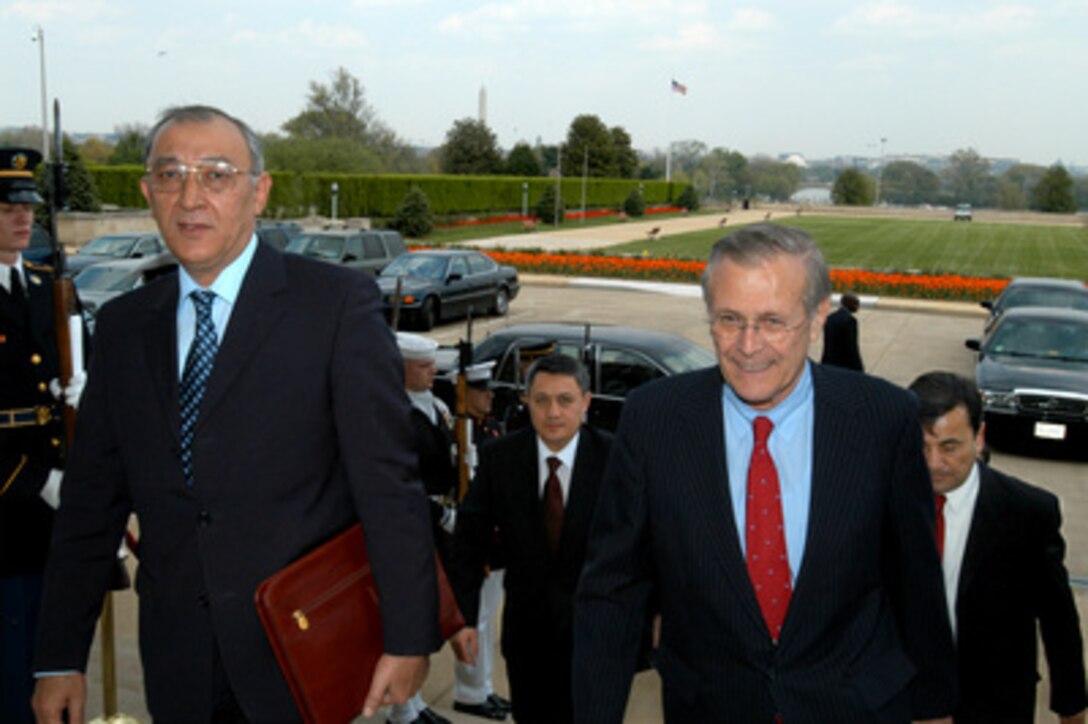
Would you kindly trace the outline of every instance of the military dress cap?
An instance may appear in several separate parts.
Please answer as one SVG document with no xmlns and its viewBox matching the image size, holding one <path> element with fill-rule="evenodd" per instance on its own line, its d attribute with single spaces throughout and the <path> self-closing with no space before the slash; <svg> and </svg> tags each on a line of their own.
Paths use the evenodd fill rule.
<svg viewBox="0 0 1088 724">
<path fill-rule="evenodd" d="M 38 193 L 33 172 L 42 159 L 41 153 L 31 148 L 0 148 L 0 202 L 12 204 L 38 204 L 44 201 Z"/>
<path fill-rule="evenodd" d="M 420 335 L 398 331 L 396 334 L 398 347 L 404 360 L 419 361 L 432 361 L 436 359 L 438 345 L 436 341 Z"/>
<path fill-rule="evenodd" d="M 476 363 L 466 368 L 465 372 L 466 376 L 466 381 L 469 386 L 479 389 L 493 389 L 495 385 L 492 375 L 497 361 L 492 360 L 484 362 Z M 451 382 L 456 381 L 458 370 L 454 369 L 445 375 Z"/>
<path fill-rule="evenodd" d="M 556 343 L 553 341 L 547 341 L 523 346 L 518 349 L 519 357 L 522 362 L 531 361 L 544 357 L 552 353 L 556 350 Z"/>
</svg>

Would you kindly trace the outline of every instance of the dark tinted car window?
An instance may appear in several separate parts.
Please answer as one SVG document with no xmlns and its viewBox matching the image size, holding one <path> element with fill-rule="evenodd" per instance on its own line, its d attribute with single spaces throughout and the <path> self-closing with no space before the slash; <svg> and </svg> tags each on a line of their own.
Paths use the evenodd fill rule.
<svg viewBox="0 0 1088 724">
<path fill-rule="evenodd" d="M 468 264 L 470 272 L 475 274 L 489 271 L 490 266 L 487 262 L 491 259 L 481 254 L 472 254 L 467 257 Z"/>
<path fill-rule="evenodd" d="M 363 253 L 362 238 L 359 236 L 352 236 L 348 238 L 347 243 L 346 253 L 355 259 L 363 259 Z"/>
<path fill-rule="evenodd" d="M 368 234 L 363 236 L 363 253 L 365 258 L 370 259 L 379 259 L 384 258 L 386 254 L 384 246 L 379 236 L 375 234 Z"/>
<path fill-rule="evenodd" d="M 599 371 L 600 379 L 599 390 L 600 394 L 625 398 L 629 392 L 640 385 L 663 376 L 662 372 L 649 360 L 641 355 L 625 350 L 605 347 L 600 349 L 599 362 Z"/>
<path fill-rule="evenodd" d="M 449 271 L 450 274 L 460 274 L 462 277 L 467 276 L 467 266 L 463 257 L 458 257 L 451 260 Z"/>
</svg>

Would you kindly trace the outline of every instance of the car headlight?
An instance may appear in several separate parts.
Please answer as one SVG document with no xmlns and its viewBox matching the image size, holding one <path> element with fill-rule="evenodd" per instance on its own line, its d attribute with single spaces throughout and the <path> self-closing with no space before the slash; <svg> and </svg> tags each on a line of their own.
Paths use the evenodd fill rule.
<svg viewBox="0 0 1088 724">
<path fill-rule="evenodd" d="M 1017 395 L 1012 391 L 992 390 L 982 389 L 981 391 L 983 406 L 988 409 L 995 410 L 1013 410 L 1017 409 L 1018 403 Z"/>
</svg>

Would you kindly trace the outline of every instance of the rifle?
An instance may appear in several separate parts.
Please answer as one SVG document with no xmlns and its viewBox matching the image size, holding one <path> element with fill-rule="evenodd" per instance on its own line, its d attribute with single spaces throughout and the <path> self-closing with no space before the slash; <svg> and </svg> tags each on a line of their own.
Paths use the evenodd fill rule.
<svg viewBox="0 0 1088 724">
<path fill-rule="evenodd" d="M 467 410 L 468 369 L 472 363 L 473 350 L 472 341 L 472 307 L 468 312 L 466 338 L 458 341 L 458 369 L 456 379 L 455 420 L 455 432 L 457 448 L 458 486 L 458 501 L 463 500 L 467 493 L 473 470 L 471 450 L 472 443 L 472 422 Z"/>
<path fill-rule="evenodd" d="M 62 386 L 77 372 L 83 372 L 83 323 L 72 279 L 64 274 L 65 256 L 57 235 L 57 218 L 59 210 L 64 207 L 66 194 L 65 174 L 59 100 L 54 100 L 54 153 L 50 163 L 51 194 L 49 194 L 51 243 L 53 247 L 54 267 L 53 297 L 54 305 L 54 320 Z M 103 700 L 104 715 L 91 722 L 110 722 L 114 724 L 136 723 L 136 719 L 117 713 L 116 661 L 115 656 L 113 594 L 111 590 L 106 592 L 100 623 Z M 77 410 L 65 404 L 63 413 L 67 447 L 71 449 Z M 123 561 L 119 559 L 112 589 L 128 588 L 127 573 Z"/>
</svg>

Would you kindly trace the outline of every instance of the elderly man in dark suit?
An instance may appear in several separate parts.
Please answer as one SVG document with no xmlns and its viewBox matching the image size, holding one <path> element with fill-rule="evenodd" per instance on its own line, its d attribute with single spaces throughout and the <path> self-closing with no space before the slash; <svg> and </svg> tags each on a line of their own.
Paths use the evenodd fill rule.
<svg viewBox="0 0 1088 724">
<path fill-rule="evenodd" d="M 829 315 L 824 325 L 823 348 L 821 363 L 862 371 L 864 367 L 859 348 L 858 322 L 855 316 L 860 308 L 860 298 L 851 292 L 841 294 L 839 309 Z"/>
<path fill-rule="evenodd" d="M 955 676 L 934 534 L 934 514 L 912 395 L 886 382 L 809 362 L 807 352 L 827 314 L 831 280 L 823 257 L 809 236 L 799 229 L 761 223 L 741 229 L 715 243 L 702 283 L 719 367 L 664 379 L 636 390 L 629 398 L 614 442 L 575 604 L 574 708 L 576 722 L 621 722 L 646 610 L 657 608 L 661 617 L 656 666 L 662 679 L 664 714 L 668 722 L 905 722 L 949 717 L 955 702 Z"/>
<path fill-rule="evenodd" d="M 452 577 L 455 592 L 468 626 L 452 639 L 459 658 L 472 664 L 477 651 L 476 625 L 480 592 L 488 562 L 496 552 L 506 561 L 505 588 L 501 649 L 506 660 L 514 720 L 523 723 L 560 724 L 571 720 L 570 678 L 573 593 L 584 561 L 587 531 L 597 500 L 611 436 L 582 424 L 590 403 L 587 372 L 577 359 L 554 353 L 535 362 L 528 372 L 526 400 L 532 424 L 481 448 L 479 469 L 458 512 Z"/>
<path fill-rule="evenodd" d="M 433 545 L 425 497 L 418 480 L 401 361 L 383 316 L 377 286 L 366 276 L 279 252 L 257 242 L 253 228 L 271 189 L 256 136 L 244 123 L 216 109 L 197 106 L 169 110 L 151 132 L 142 189 L 164 238 L 181 265 L 178 275 L 156 281 L 103 307 L 48 564 L 36 656 L 35 710 L 41 722 L 79 721 L 85 700 L 84 666 L 118 543 L 132 512 L 138 517 L 141 539 L 136 587 L 140 603 L 140 642 L 148 708 L 157 721 L 294 721 L 300 716 L 253 607 L 255 589 L 262 580 L 361 519 L 380 596 L 385 650 L 369 687 L 365 711 L 406 699 L 423 683 L 429 654 L 439 643 Z"/>
<path fill-rule="evenodd" d="M 973 382 L 949 372 L 930 372 L 919 377 L 909 386 L 919 399 L 926 457 L 937 502 L 937 535 L 942 557 L 947 604 L 956 643 L 961 698 L 954 717 L 956 724 L 1029 724 L 1034 721 L 1038 655 L 1036 630 L 1042 635 L 1050 676 L 1050 707 L 1064 724 L 1083 724 L 1088 698 L 1079 618 L 1064 562 L 1065 542 L 1060 532 L 1061 520 L 1059 501 L 1053 494 L 995 470 L 979 460 L 986 442 L 980 395 Z"/>
</svg>

